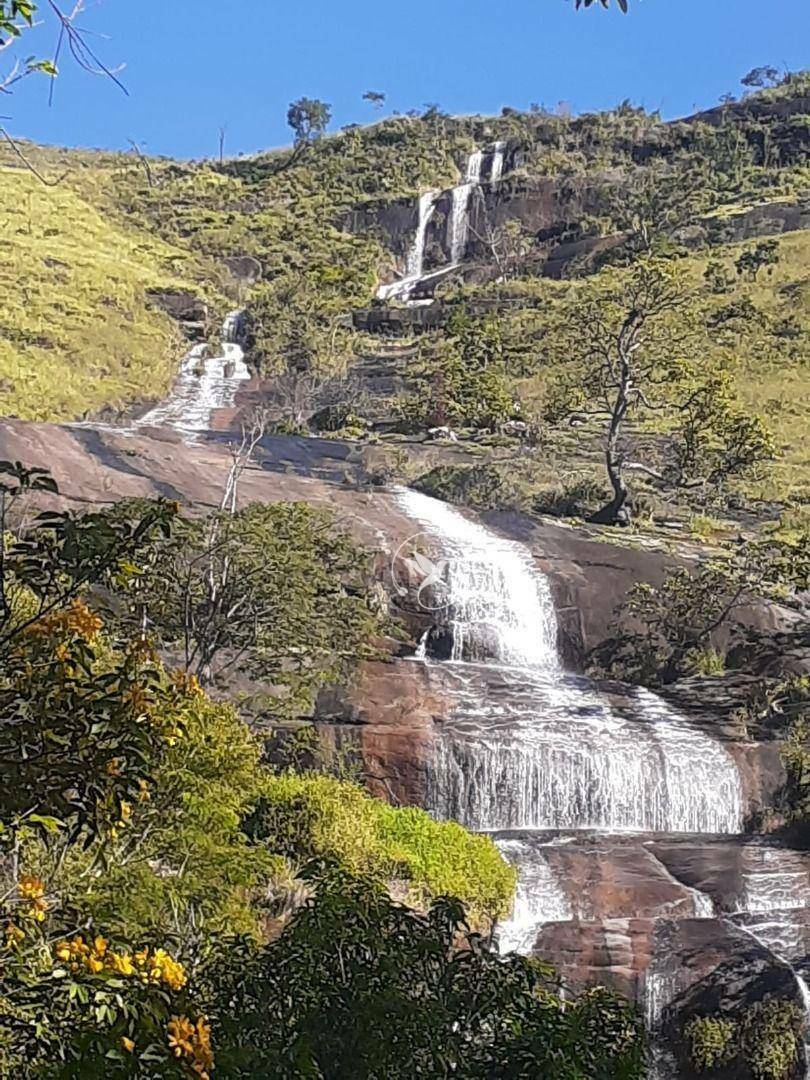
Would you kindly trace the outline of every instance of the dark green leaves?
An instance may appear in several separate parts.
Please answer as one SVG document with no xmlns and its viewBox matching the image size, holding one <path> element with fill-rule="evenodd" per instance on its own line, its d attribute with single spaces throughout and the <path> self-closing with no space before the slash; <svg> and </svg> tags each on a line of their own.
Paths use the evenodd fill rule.
<svg viewBox="0 0 810 1080">
<path fill-rule="evenodd" d="M 0 0 L 0 43 L 2 43 L 6 35 L 10 37 L 18 37 L 21 31 L 20 21 L 28 26 L 32 26 L 36 5 L 30 0 Z"/>
</svg>

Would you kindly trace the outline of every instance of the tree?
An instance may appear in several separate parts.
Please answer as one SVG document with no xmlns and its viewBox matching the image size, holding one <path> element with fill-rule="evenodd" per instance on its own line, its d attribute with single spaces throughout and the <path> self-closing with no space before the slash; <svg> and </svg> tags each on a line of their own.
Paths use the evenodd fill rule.
<svg viewBox="0 0 810 1080">
<path fill-rule="evenodd" d="M 362 100 L 369 102 L 374 107 L 375 111 L 380 111 L 385 103 L 386 97 L 384 93 L 368 90 L 362 96 Z"/>
<path fill-rule="evenodd" d="M 635 1080 L 645 1074 L 640 1020 L 626 1004 L 605 989 L 595 989 L 565 1003 L 553 992 L 552 974 L 546 966 L 516 955 L 503 959 L 492 953 L 482 937 L 469 932 L 461 905 L 442 898 L 423 915 L 395 903 L 380 889 L 322 866 L 309 874 L 315 892 L 278 941 L 258 949 L 248 943 L 228 943 L 205 976 L 219 1076 L 228 1077 L 272 1076 L 280 1080 L 313 1075 L 329 1080 L 418 1080 L 452 1075 L 464 1080 L 531 1076 L 552 1078 L 588 1076 L 592 1080 Z"/>
<path fill-rule="evenodd" d="M 741 80 L 741 85 L 751 88 L 764 88 L 777 85 L 780 79 L 780 73 L 775 67 L 768 65 L 756 67 L 747 73 Z"/>
<path fill-rule="evenodd" d="M 456 312 L 448 322 L 446 336 L 425 348 L 413 374 L 416 385 L 415 394 L 397 403 L 398 410 L 405 424 L 418 430 L 447 426 L 497 430 L 508 420 L 519 417 L 520 407 L 511 391 L 503 362 L 503 352 L 499 326 L 496 320 L 471 320 L 462 312 Z"/>
<path fill-rule="evenodd" d="M 680 228 L 687 224 L 708 207 L 706 178 L 702 170 L 693 168 L 659 169 L 648 167 L 634 170 L 622 183 L 606 186 L 606 201 L 612 218 L 616 225 L 627 237 L 621 251 L 648 254 L 659 247 Z"/>
<path fill-rule="evenodd" d="M 592 657 L 596 671 L 615 678 L 650 686 L 666 685 L 688 674 L 699 673 L 707 660 L 712 663 L 723 660 L 714 652 L 715 634 L 727 625 L 736 610 L 763 596 L 773 599 L 782 597 L 785 591 L 802 592 L 810 586 L 810 533 L 784 539 L 774 536 L 750 542 L 728 556 L 705 563 L 694 569 L 680 568 L 670 571 L 660 587 L 641 582 L 631 588 L 617 612 L 617 632 L 596 649 Z"/>
<path fill-rule="evenodd" d="M 750 281 L 755 281 L 759 274 L 760 270 L 766 267 L 770 268 L 779 263 L 779 240 L 772 239 L 758 242 L 753 248 L 744 250 L 735 262 L 735 266 L 739 276 L 744 276 Z"/>
<path fill-rule="evenodd" d="M 345 304 L 340 292 L 341 270 L 328 266 L 320 267 L 310 264 L 306 273 L 290 271 L 256 287 L 251 296 L 247 314 L 247 342 L 254 362 L 262 374 L 309 373 L 324 378 L 343 372 L 353 354 L 352 336 L 346 327 Z"/>
<path fill-rule="evenodd" d="M 287 114 L 287 123 L 293 129 L 295 146 L 306 146 L 318 140 L 324 133 L 331 119 L 331 106 L 318 99 L 303 97 L 290 104 Z"/>
<path fill-rule="evenodd" d="M 593 519 L 607 524 L 625 521 L 629 518 L 627 474 L 637 470 L 660 483 L 695 484 L 706 481 L 706 475 L 687 475 L 687 471 L 705 473 L 706 464 L 697 453 L 718 437 L 738 437 L 729 421 L 741 414 L 730 394 L 725 358 L 714 358 L 705 328 L 694 306 L 695 296 L 676 263 L 650 257 L 638 263 L 627 278 L 590 288 L 590 295 L 565 314 L 548 347 L 562 362 L 546 409 L 551 420 L 579 413 L 604 423 L 605 468 L 613 491 L 613 498 Z M 655 416 L 673 426 L 688 425 L 687 434 L 681 433 L 682 459 L 671 473 L 644 462 L 631 460 L 624 430 L 629 420 Z M 752 441 L 725 454 L 724 478 L 753 464 L 772 452 L 764 427 L 757 423 L 748 430 Z M 717 400 L 709 391 L 712 377 L 726 385 L 727 395 Z"/>
<path fill-rule="evenodd" d="M 169 535 L 172 520 L 180 507 L 175 503 L 158 500 L 127 520 L 113 521 L 106 512 L 84 513 L 48 511 L 38 515 L 29 528 L 21 525 L 16 538 L 10 531 L 16 508 L 25 497 L 38 494 L 58 495 L 58 487 L 46 470 L 25 467 L 21 462 L 0 461 L 0 592 L 0 658 L 5 657 L 43 618 L 59 612 L 80 599 L 91 586 L 107 584 L 112 578 L 123 579 L 137 558 L 147 558 L 156 537 Z"/>
<path fill-rule="evenodd" d="M 335 529 L 331 514 L 300 503 L 252 504 L 238 511 L 228 499 L 222 510 L 202 519 L 179 518 L 171 537 L 157 548 L 153 562 L 140 575 L 125 582 L 119 594 L 128 607 L 119 617 L 120 626 L 144 624 L 164 648 L 178 651 L 183 668 L 208 685 L 240 671 L 275 687 L 275 697 L 267 704 L 271 714 L 297 716 L 306 712 L 318 687 L 342 677 L 355 660 L 376 655 L 370 641 L 381 628 L 366 587 L 364 558 L 346 535 Z M 124 504 L 113 510 L 116 518 L 138 513 L 140 507 Z"/>
</svg>

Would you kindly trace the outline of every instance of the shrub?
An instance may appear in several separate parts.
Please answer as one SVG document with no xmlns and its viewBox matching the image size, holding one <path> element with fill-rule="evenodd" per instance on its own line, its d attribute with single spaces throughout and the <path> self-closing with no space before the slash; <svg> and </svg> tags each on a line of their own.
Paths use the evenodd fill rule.
<svg viewBox="0 0 810 1080">
<path fill-rule="evenodd" d="M 704 1016 L 691 1019 L 685 1027 L 684 1032 L 688 1047 L 690 1059 L 696 1071 L 703 1072 L 719 1068 L 731 1061 L 737 1053 L 734 1046 L 735 1034 L 735 1026 L 732 1021 L 719 1017 Z"/>
<path fill-rule="evenodd" d="M 563 1003 L 552 990 L 549 969 L 523 957 L 498 958 L 478 935 L 470 933 L 458 903 L 441 899 L 423 915 L 391 902 L 385 892 L 326 868 L 312 896 L 277 941 L 261 949 L 230 943 L 206 974 L 219 1077 L 272 1077 L 281 1080 L 310 1076 L 333 1080 L 432 1080 L 437 1077 L 587 1077 L 597 1080 L 639 1080 L 644 1075 L 642 1034 L 638 1016 L 613 994 L 599 988 Z"/>
<path fill-rule="evenodd" d="M 332 858 L 348 872 L 380 881 L 406 880 L 411 901 L 423 904 L 428 897 L 453 895 L 469 907 L 472 918 L 479 923 L 508 913 L 516 881 L 515 870 L 505 863 L 489 837 L 472 834 L 453 822 L 437 823 L 424 810 L 413 808 L 397 809 L 368 795 L 359 785 L 313 773 L 302 775 L 286 773 L 270 779 L 247 827 L 251 837 L 266 839 L 276 851 L 299 863 L 323 857 Z"/>
</svg>

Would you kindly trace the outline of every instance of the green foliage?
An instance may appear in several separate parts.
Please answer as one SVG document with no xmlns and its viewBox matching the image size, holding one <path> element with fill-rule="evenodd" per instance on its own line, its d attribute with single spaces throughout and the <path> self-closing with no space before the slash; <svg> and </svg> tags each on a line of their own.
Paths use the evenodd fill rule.
<svg viewBox="0 0 810 1080">
<path fill-rule="evenodd" d="M 4 239 L 0 252 L 0 286 L 4 299 L 0 325 L 0 412 L 27 420 L 72 420 L 95 412 L 105 405 L 121 405 L 165 394 L 185 346 L 170 319 L 149 303 L 149 290 L 195 291 L 193 259 L 187 254 L 146 234 L 132 223 L 117 223 L 98 209 L 89 190 L 83 197 L 64 184 L 49 188 L 23 169 L 0 168 L 0 226 Z"/>
<path fill-rule="evenodd" d="M 638 583 L 630 589 L 621 607 L 616 635 L 598 647 L 593 657 L 597 669 L 618 678 L 650 686 L 665 684 L 700 666 L 711 644 L 712 634 L 722 625 L 742 596 L 743 584 L 728 567 L 718 564 L 707 564 L 692 572 L 682 567 L 670 572 L 661 586 L 657 588 L 647 583 Z"/>
<path fill-rule="evenodd" d="M 509 419 L 519 416 L 520 408 L 512 393 L 503 363 L 503 351 L 497 322 L 493 320 L 473 322 L 460 313 L 448 324 L 446 336 L 426 346 L 412 373 L 416 388 L 414 394 L 394 404 L 406 428 L 418 430 L 447 426 L 496 430 Z"/>
<path fill-rule="evenodd" d="M 756 1080 L 786 1080 L 793 1075 L 798 1057 L 803 1016 L 801 1010 L 791 1001 L 780 999 L 771 999 L 755 1003 L 735 1017 L 717 1016 L 694 1017 L 685 1025 L 684 1033 L 693 1067 L 699 1073 L 710 1072 L 736 1063 Z"/>
<path fill-rule="evenodd" d="M 735 1055 L 734 1045 L 735 1026 L 732 1021 L 721 1017 L 693 1017 L 684 1028 L 684 1034 L 689 1050 L 689 1057 L 696 1071 L 703 1072 L 718 1069 L 733 1059 Z"/>
<path fill-rule="evenodd" d="M 353 344 L 341 313 L 353 287 L 350 267 L 340 270 L 324 267 L 320 273 L 320 280 L 315 281 L 316 267 L 310 267 L 307 276 L 291 272 L 257 288 L 252 296 L 247 326 L 247 339 L 253 362 L 261 373 L 267 375 L 288 372 L 317 372 L 328 376 L 343 372 L 353 357 Z"/>
<path fill-rule="evenodd" d="M 277 503 L 268 505 L 253 504 L 232 514 L 224 511 L 202 519 L 178 519 L 171 536 L 155 548 L 153 560 L 118 585 L 117 591 L 128 600 L 127 609 L 117 617 L 133 629 L 144 620 L 163 646 L 180 652 L 183 667 L 207 682 L 226 679 L 231 673 L 244 672 L 275 688 L 266 705 L 270 716 L 294 718 L 310 710 L 316 690 L 347 675 L 356 661 L 376 655 L 372 640 L 382 627 L 381 617 L 372 606 L 365 557 L 346 534 L 336 530 L 332 513 L 301 503 Z M 120 503 L 113 515 L 126 518 L 140 507 Z"/>
<path fill-rule="evenodd" d="M 644 258 L 620 284 L 604 276 L 592 284 L 586 297 L 566 312 L 546 348 L 558 370 L 547 405 L 548 419 L 558 422 L 568 416 L 591 417 L 603 424 L 606 469 L 615 497 L 601 514 L 611 523 L 624 513 L 629 496 L 627 473 L 631 468 L 657 479 L 661 484 L 718 486 L 731 476 L 747 472 L 774 454 L 773 440 L 761 418 L 749 415 L 737 401 L 727 359 L 714 349 L 687 277 L 676 262 Z M 630 464 L 626 425 L 652 419 L 674 432 L 674 466 L 664 469 L 643 461 Z"/>
<path fill-rule="evenodd" d="M 424 904 L 430 897 L 455 896 L 467 906 L 473 919 L 482 924 L 508 914 L 516 880 L 515 871 L 505 863 L 489 837 L 470 834 L 455 822 L 437 823 L 425 811 L 415 808 L 394 808 L 368 795 L 360 786 L 319 774 L 298 775 L 290 772 L 269 779 L 247 829 L 251 835 L 268 840 L 278 852 L 298 862 L 321 858 L 333 860 L 349 873 L 383 883 L 404 880 L 411 903 Z"/>
<path fill-rule="evenodd" d="M 767 267 L 772 267 L 779 262 L 779 242 L 775 240 L 765 240 L 757 243 L 753 248 L 749 248 L 743 251 L 735 263 L 738 275 L 747 277 L 749 280 L 756 281 L 760 270 Z"/>
<path fill-rule="evenodd" d="M 509 468 L 490 463 L 468 466 L 440 465 L 418 478 L 413 486 L 432 497 L 482 510 L 504 509 L 523 501 L 516 488 Z"/>
<path fill-rule="evenodd" d="M 564 1004 L 551 992 L 546 968 L 517 956 L 502 960 L 490 952 L 481 938 L 468 932 L 458 903 L 439 900 L 423 915 L 393 903 L 382 891 L 327 870 L 327 877 L 278 941 L 262 949 L 230 947 L 207 974 L 220 1074 L 226 1077 L 274 1076 L 280 1080 L 314 1074 L 329 1080 L 409 1080 L 447 1075 L 472 1078 L 526 1076 L 632 1080 L 643 1075 L 643 1050 L 639 1022 L 629 1008 L 603 989 Z"/>
<path fill-rule="evenodd" d="M 331 106 L 317 99 L 302 97 L 290 105 L 287 112 L 287 121 L 293 132 L 296 144 L 312 142 L 321 137 L 324 133 L 331 118 Z"/>
<path fill-rule="evenodd" d="M 230 705 L 210 701 L 191 681 L 176 678 L 159 708 L 169 735 L 159 757 L 150 763 L 149 778 L 128 808 L 127 818 L 103 847 L 72 853 L 65 870 L 65 893 L 79 910 L 88 912 L 97 924 L 128 939 L 161 938 L 168 933 L 186 937 L 183 927 L 193 926 L 197 934 L 230 933 L 260 935 L 264 896 L 268 883 L 288 877 L 278 846 L 252 843 L 243 830 L 243 820 L 252 812 L 268 780 L 261 765 L 262 747 Z M 42 877 L 58 881 L 58 873 L 43 862 Z M 187 953 L 204 946 L 185 939 L 184 948 Z M 105 867 L 101 875 L 88 872 L 93 865 Z M 122 760 L 119 765 L 125 776 L 127 764 Z"/>
</svg>

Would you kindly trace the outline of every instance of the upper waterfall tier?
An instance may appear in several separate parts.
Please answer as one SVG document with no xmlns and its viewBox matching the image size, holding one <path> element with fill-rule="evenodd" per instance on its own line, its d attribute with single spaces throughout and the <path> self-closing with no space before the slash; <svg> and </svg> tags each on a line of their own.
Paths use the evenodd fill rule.
<svg viewBox="0 0 810 1080">
<path fill-rule="evenodd" d="M 553 602 L 547 578 L 536 571 L 528 550 L 520 544 L 498 537 L 446 504 L 411 490 L 403 489 L 397 493 L 397 501 L 406 513 L 425 527 L 428 546 L 439 540 L 441 547 L 435 558 L 435 580 L 431 583 L 433 606 L 443 608 L 442 617 L 452 633 L 452 660 L 491 659 L 507 665 L 522 665 L 554 670 L 560 668 L 556 645 L 557 628 Z"/>
<path fill-rule="evenodd" d="M 471 208 L 474 192 L 484 183 L 496 184 L 502 179 L 506 152 L 506 142 L 500 141 L 493 144 L 489 152 L 477 148 L 468 157 L 460 184 L 449 190 L 450 207 L 446 222 L 445 249 L 450 260 L 445 269 L 451 269 L 463 260 L 466 253 L 471 224 Z M 417 208 L 417 223 L 413 241 L 407 255 L 406 275 L 399 280 L 379 286 L 376 297 L 383 300 L 397 299 L 408 302 L 417 286 L 431 277 L 423 271 L 427 232 L 439 201 L 447 193 L 440 191 L 427 191 L 420 196 Z"/>
</svg>

